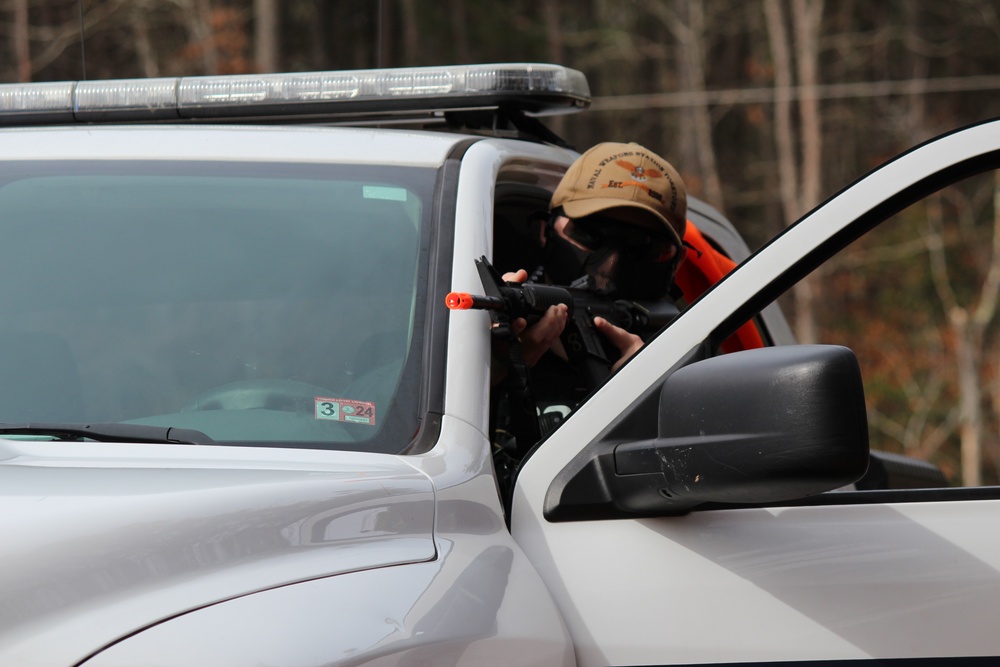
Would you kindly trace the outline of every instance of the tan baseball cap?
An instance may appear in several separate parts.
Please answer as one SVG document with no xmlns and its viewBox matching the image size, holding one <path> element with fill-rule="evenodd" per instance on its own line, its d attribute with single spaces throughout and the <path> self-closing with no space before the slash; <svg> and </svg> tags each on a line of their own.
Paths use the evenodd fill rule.
<svg viewBox="0 0 1000 667">
<path fill-rule="evenodd" d="M 665 226 L 673 240 L 680 246 L 686 227 L 686 190 L 680 175 L 670 163 L 654 153 L 635 143 L 606 142 L 594 146 L 581 155 L 569 168 L 552 196 L 551 209 L 562 208 L 568 218 L 580 218 L 599 213 L 624 222 L 649 227 Z"/>
</svg>

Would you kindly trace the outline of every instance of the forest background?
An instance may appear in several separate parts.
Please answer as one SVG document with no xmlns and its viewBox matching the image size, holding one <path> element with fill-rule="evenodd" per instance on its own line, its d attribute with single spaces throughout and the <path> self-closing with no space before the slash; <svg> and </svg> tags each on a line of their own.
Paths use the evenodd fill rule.
<svg viewBox="0 0 1000 667">
<path fill-rule="evenodd" d="M 595 99 L 588 112 L 551 120 L 550 125 L 579 150 L 604 140 L 638 141 L 668 158 L 678 167 L 690 192 L 725 212 L 755 248 L 854 179 L 911 146 L 949 130 L 1000 115 L 1000 4 L 992 0 L 269 0 L 0 0 L 0 82 L 41 81 L 414 66 L 490 62 L 555 62 L 586 73 Z M 1000 482 L 1000 239 L 1000 181 L 991 177 L 973 187 L 945 194 L 912 215 L 930 223 L 909 227 L 920 231 L 863 242 L 797 288 L 783 303 L 800 341 L 840 341 L 847 334 L 865 369 L 873 445 L 936 462 L 956 485 Z"/>
</svg>

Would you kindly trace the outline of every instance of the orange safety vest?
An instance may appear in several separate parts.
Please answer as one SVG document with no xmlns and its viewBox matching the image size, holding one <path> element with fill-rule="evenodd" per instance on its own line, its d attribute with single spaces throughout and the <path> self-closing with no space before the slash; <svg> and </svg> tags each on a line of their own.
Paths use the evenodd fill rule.
<svg viewBox="0 0 1000 667">
<path fill-rule="evenodd" d="M 692 302 L 734 268 L 736 264 L 712 245 L 691 222 L 687 221 L 686 228 L 683 240 L 688 249 L 686 257 L 679 265 L 674 281 L 688 303 Z M 763 339 L 753 320 L 749 320 L 719 346 L 726 353 L 742 350 L 764 347 Z"/>
</svg>

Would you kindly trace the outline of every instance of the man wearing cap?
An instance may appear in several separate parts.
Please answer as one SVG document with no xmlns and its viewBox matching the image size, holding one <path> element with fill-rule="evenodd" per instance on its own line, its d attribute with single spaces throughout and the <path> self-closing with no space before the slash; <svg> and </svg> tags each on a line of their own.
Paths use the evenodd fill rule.
<svg viewBox="0 0 1000 667">
<path fill-rule="evenodd" d="M 571 165 L 553 195 L 543 238 L 546 260 L 541 268 L 543 275 L 532 275 L 533 280 L 543 279 L 553 284 L 587 286 L 615 298 L 650 301 L 665 298 L 684 254 L 682 241 L 686 225 L 686 190 L 678 172 L 664 159 L 638 144 L 606 142 L 592 147 Z M 534 366 L 550 348 L 559 355 L 559 337 L 567 324 L 568 310 L 562 304 L 550 308 L 541 319 L 528 328 L 524 320 L 515 321 L 514 328 L 519 337 L 526 366 Z M 640 338 L 598 317 L 593 324 L 622 354 L 612 367 L 616 369 L 644 344 Z M 524 282 L 529 275 L 523 269 L 503 276 L 507 281 Z"/>
</svg>

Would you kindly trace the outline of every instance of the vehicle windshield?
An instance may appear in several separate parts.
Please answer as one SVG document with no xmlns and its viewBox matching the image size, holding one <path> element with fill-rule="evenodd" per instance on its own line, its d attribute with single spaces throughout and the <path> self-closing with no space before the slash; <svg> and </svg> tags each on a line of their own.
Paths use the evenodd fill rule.
<svg viewBox="0 0 1000 667">
<path fill-rule="evenodd" d="M 81 162 L 25 161 L 0 164 L 0 423 L 124 423 L 198 430 L 221 443 L 400 451 L 414 435 L 417 421 L 421 303 L 421 234 L 426 227 L 436 172 L 430 168 L 185 162 Z"/>
</svg>

